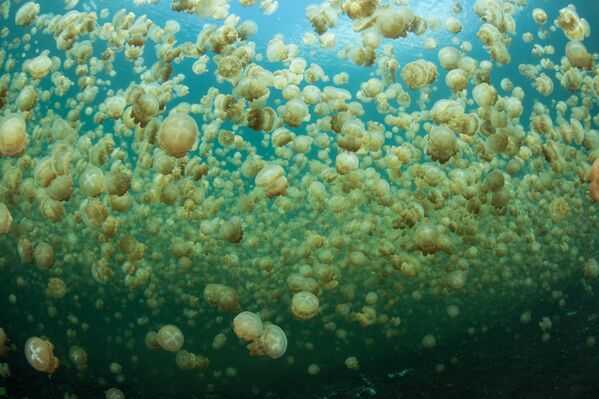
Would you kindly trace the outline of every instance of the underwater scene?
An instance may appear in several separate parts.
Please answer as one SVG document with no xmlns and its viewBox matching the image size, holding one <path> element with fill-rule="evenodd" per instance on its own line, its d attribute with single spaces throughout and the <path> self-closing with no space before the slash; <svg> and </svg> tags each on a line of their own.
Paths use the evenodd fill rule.
<svg viewBox="0 0 599 399">
<path fill-rule="evenodd" d="M 0 398 L 58 399 L 187 398 L 599 398 L 599 392 L 599 164 L 599 35 L 599 2 L 587 0 L 0 0 Z"/>
</svg>

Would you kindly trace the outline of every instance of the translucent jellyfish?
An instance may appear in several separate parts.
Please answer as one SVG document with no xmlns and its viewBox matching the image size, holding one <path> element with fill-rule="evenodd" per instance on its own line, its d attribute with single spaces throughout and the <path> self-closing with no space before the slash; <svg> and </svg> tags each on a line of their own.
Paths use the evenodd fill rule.
<svg viewBox="0 0 599 399">
<path fill-rule="evenodd" d="M 274 196 L 283 195 L 285 194 L 288 186 L 288 182 L 284 170 L 280 165 L 272 164 L 268 164 L 260 170 L 256 176 L 255 181 L 257 187 L 264 191 L 267 197 L 270 198 Z"/>
<path fill-rule="evenodd" d="M 6 205 L 2 203 L 0 203 L 0 235 L 6 234 L 10 231 L 12 223 L 12 217 L 10 212 Z"/>
<path fill-rule="evenodd" d="M 179 158 L 187 154 L 196 145 L 198 138 L 198 127 L 194 119 L 187 114 L 179 113 L 170 114 L 162 123 L 158 135 L 158 139 L 161 149 L 169 155 Z"/>
<path fill-rule="evenodd" d="M 287 339 L 285 334 L 281 328 L 273 324 L 268 324 L 264 329 L 259 338 L 259 348 L 264 354 L 274 359 L 280 358 L 286 352 L 287 346 Z"/>
<path fill-rule="evenodd" d="M 48 75 L 52 66 L 52 61 L 46 54 L 42 54 L 30 60 L 26 64 L 26 68 L 27 72 L 29 72 L 33 79 L 41 79 Z"/>
<path fill-rule="evenodd" d="M 34 2 L 30 1 L 23 4 L 17 11 L 15 17 L 15 23 L 20 26 L 26 26 L 32 23 L 37 17 L 39 13 L 40 9 L 40 5 Z"/>
<path fill-rule="evenodd" d="M 393 39 L 407 36 L 407 32 L 411 29 L 415 20 L 415 17 L 411 10 L 405 7 L 394 10 L 385 10 L 378 13 L 377 24 L 378 30 L 383 37 Z"/>
<path fill-rule="evenodd" d="M 157 339 L 159 344 L 163 349 L 171 352 L 175 352 L 179 351 L 182 347 L 184 343 L 184 337 L 182 332 L 177 326 L 168 324 L 160 328 Z"/>
<path fill-rule="evenodd" d="M 431 349 L 435 347 L 437 343 L 436 341 L 436 337 L 434 335 L 431 334 L 425 335 L 422 340 L 422 345 L 426 348 Z"/>
<path fill-rule="evenodd" d="M 217 305 L 220 310 L 225 312 L 238 311 L 239 309 L 239 297 L 237 293 L 233 288 L 220 284 L 207 284 L 204 290 L 204 299 L 210 304 Z"/>
<path fill-rule="evenodd" d="M 595 159 L 594 163 L 593 163 L 589 177 L 590 182 L 589 191 L 591 197 L 593 201 L 599 201 L 599 159 Z"/>
<path fill-rule="evenodd" d="M 485 107 L 492 106 L 497 102 L 498 96 L 495 88 L 487 83 L 480 83 L 473 88 L 472 94 L 473 98 L 477 104 L 481 107 Z"/>
<path fill-rule="evenodd" d="M 339 174 L 346 174 L 350 172 L 358 169 L 359 165 L 359 160 L 357 155 L 351 152 L 342 152 L 337 155 L 336 160 L 336 169 Z"/>
<path fill-rule="evenodd" d="M 8 347 L 6 345 L 8 338 L 3 328 L 1 326 L 0 328 L 0 357 L 2 357 L 6 355 L 8 351 Z"/>
<path fill-rule="evenodd" d="M 239 313 L 233 320 L 235 334 L 240 338 L 245 340 L 252 341 L 256 340 L 259 337 L 263 330 L 263 324 L 259 316 L 254 313 L 247 311 Z"/>
<path fill-rule="evenodd" d="M 92 197 L 96 197 L 101 194 L 104 190 L 104 175 L 101 169 L 97 167 L 89 164 L 80 176 L 79 181 L 79 189 L 82 194 L 86 196 Z"/>
<path fill-rule="evenodd" d="M 418 249 L 419 249 L 425 254 L 430 254 L 434 253 L 438 250 L 440 234 L 439 234 L 437 226 L 427 222 L 426 222 L 419 225 L 416 229 L 414 236 L 414 241 Z"/>
<path fill-rule="evenodd" d="M 25 355 L 30 365 L 39 372 L 53 373 L 58 368 L 60 363 L 57 357 L 55 357 L 53 352 L 54 346 L 50 341 L 37 337 L 30 337 L 25 344 Z"/>
<path fill-rule="evenodd" d="M 19 114 L 9 114 L 4 117 L 0 123 L 0 155 L 13 157 L 20 156 L 24 151 L 28 143 L 28 137 L 27 137 L 25 120 Z"/>
<path fill-rule="evenodd" d="M 69 358 L 73 364 L 78 368 L 76 369 L 82 370 L 87 367 L 87 362 L 88 358 L 87 353 L 82 347 L 76 346 L 72 346 L 69 350 Z"/>
<path fill-rule="evenodd" d="M 354 19 L 359 19 L 371 16 L 379 5 L 379 0 L 346 0 L 342 6 L 343 10 L 349 18 Z"/>
<path fill-rule="evenodd" d="M 43 269 L 47 269 L 51 268 L 54 264 L 54 253 L 53 249 L 48 243 L 42 242 L 37 245 L 34 250 L 34 257 L 35 263 L 39 268 Z"/>
<path fill-rule="evenodd" d="M 401 79 L 407 84 L 410 89 L 418 89 L 434 82 L 438 75 L 436 67 L 433 63 L 423 60 L 416 60 L 405 65 L 401 72 Z"/>
<path fill-rule="evenodd" d="M 105 393 L 105 398 L 108 399 L 125 399 L 125 395 L 124 394 L 120 389 L 113 387 L 108 389 Z"/>
<path fill-rule="evenodd" d="M 231 56 L 226 56 L 221 59 L 218 63 L 217 73 L 221 76 L 227 79 L 231 79 L 236 77 L 240 74 L 242 67 L 241 62 L 237 56 L 229 55 Z"/>
<path fill-rule="evenodd" d="M 437 160 L 441 163 L 445 163 L 454 155 L 458 152 L 457 141 L 455 133 L 449 128 L 442 126 L 434 126 L 428 134 L 427 154 L 431 156 L 433 160 Z"/>
<path fill-rule="evenodd" d="M 317 296 L 310 292 L 304 291 L 300 291 L 293 296 L 292 301 L 291 308 L 291 312 L 296 319 L 303 320 L 307 320 L 313 318 L 318 314 L 319 308 L 319 301 Z"/>
</svg>

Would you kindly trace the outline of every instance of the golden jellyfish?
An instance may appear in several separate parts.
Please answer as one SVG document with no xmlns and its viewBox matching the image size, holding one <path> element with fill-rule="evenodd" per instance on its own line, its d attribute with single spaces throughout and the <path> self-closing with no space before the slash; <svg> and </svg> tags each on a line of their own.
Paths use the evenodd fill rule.
<svg viewBox="0 0 599 399">
<path fill-rule="evenodd" d="M 379 0 L 346 0 L 342 6 L 343 10 L 349 18 L 354 19 L 359 19 L 371 16 L 378 7 L 379 5 Z"/>
<path fill-rule="evenodd" d="M 38 337 L 31 337 L 26 341 L 25 348 L 25 355 L 30 365 L 36 370 L 41 372 L 52 373 L 58 368 L 60 363 L 58 358 L 54 356 L 53 350 L 54 348 L 53 344 L 49 341 Z"/>
<path fill-rule="evenodd" d="M 435 347 L 437 343 L 435 335 L 429 334 L 425 336 L 424 336 L 422 340 L 422 344 L 425 348 L 430 349 L 434 348 Z"/>
<path fill-rule="evenodd" d="M 443 68 L 447 70 L 451 70 L 457 68 L 461 56 L 460 52 L 456 49 L 452 47 L 445 47 L 440 49 L 438 54 L 438 58 L 440 63 Z"/>
<path fill-rule="evenodd" d="M 536 23 L 540 25 L 544 25 L 547 21 L 548 16 L 544 10 L 540 8 L 534 8 L 532 12 L 533 19 L 534 19 Z"/>
<path fill-rule="evenodd" d="M 450 129 L 444 126 L 435 126 L 429 131 L 428 137 L 427 154 L 430 155 L 433 160 L 437 160 L 441 163 L 445 163 L 454 155 L 458 152 L 457 138 L 454 132 Z"/>
<path fill-rule="evenodd" d="M 300 291 L 295 294 L 292 299 L 291 312 L 296 319 L 302 320 L 306 320 L 314 318 L 318 314 L 319 308 L 319 301 L 317 296 L 310 292 L 304 291 Z"/>
<path fill-rule="evenodd" d="M 410 9 L 403 7 L 392 11 L 388 10 L 381 11 L 378 13 L 377 24 L 378 31 L 383 37 L 391 39 L 396 39 L 400 37 L 406 37 L 408 32 L 413 26 L 415 20 L 415 16 Z"/>
<path fill-rule="evenodd" d="M 170 352 L 175 352 L 179 351 L 182 347 L 184 343 L 184 336 L 181 330 L 177 326 L 168 324 L 170 325 L 163 325 L 158 332 L 157 340 L 161 348 Z"/>
<path fill-rule="evenodd" d="M 344 362 L 347 368 L 351 370 L 359 370 L 360 368 L 358 359 L 354 356 L 349 356 L 351 357 L 346 358 Z"/>
<path fill-rule="evenodd" d="M 552 79 L 547 75 L 543 73 L 541 73 L 541 75 L 535 79 L 535 87 L 537 91 L 541 94 L 545 96 L 549 96 L 553 93 L 554 85 Z"/>
<path fill-rule="evenodd" d="M 124 394 L 120 389 L 113 387 L 108 389 L 105 393 L 105 398 L 108 399 L 125 399 L 125 395 Z"/>
<path fill-rule="evenodd" d="M 268 324 L 264 329 L 259 337 L 258 344 L 260 351 L 264 354 L 274 359 L 282 357 L 286 351 L 287 347 L 287 338 L 284 332 L 279 326 L 272 324 Z"/>
<path fill-rule="evenodd" d="M 28 139 L 26 131 L 26 124 L 24 119 L 18 114 L 9 114 L 4 117 L 0 123 L 0 155 L 13 157 L 20 156 L 24 151 L 28 143 Z"/>
<path fill-rule="evenodd" d="M 269 198 L 276 196 L 285 194 L 288 186 L 288 182 L 283 167 L 276 164 L 267 164 L 258 172 L 255 178 L 256 186 L 262 190 L 266 195 Z"/>
<path fill-rule="evenodd" d="M 337 155 L 336 160 L 336 169 L 338 173 L 343 175 L 358 169 L 359 165 L 359 161 L 358 157 L 355 153 L 351 152 L 342 152 Z"/>
<path fill-rule="evenodd" d="M 584 18 L 580 18 L 574 5 L 571 4 L 559 11 L 559 15 L 555 23 L 564 33 L 569 40 L 582 40 L 590 35 L 590 25 Z"/>
<path fill-rule="evenodd" d="M 144 339 L 144 343 L 147 348 L 152 350 L 160 348 L 160 345 L 158 341 L 158 333 L 155 331 L 150 331 L 145 335 Z"/>
<path fill-rule="evenodd" d="M 47 269 L 51 268 L 54 264 L 54 253 L 53 249 L 48 243 L 42 242 L 37 245 L 34 250 L 34 256 L 35 264 L 41 269 Z"/>
<path fill-rule="evenodd" d="M 119 160 L 112 165 L 111 169 L 104 177 L 103 185 L 106 192 L 111 195 L 122 196 L 126 194 L 129 189 L 131 185 L 131 173 L 128 168 L 123 165 Z"/>
<path fill-rule="evenodd" d="M 104 175 L 101 169 L 97 167 L 92 165 L 88 165 L 85 170 L 81 174 L 79 180 L 79 191 L 84 195 L 90 197 L 96 197 L 100 195 L 104 190 Z"/>
<path fill-rule="evenodd" d="M 480 83 L 473 88 L 472 95 L 475 102 L 481 107 L 487 107 L 492 106 L 498 101 L 498 97 L 496 89 L 492 86 L 486 83 Z"/>
<path fill-rule="evenodd" d="M 179 368 L 183 370 L 191 369 L 195 368 L 196 364 L 196 355 L 190 352 L 183 350 L 179 350 L 176 355 L 176 363 Z"/>
<path fill-rule="evenodd" d="M 6 345 L 8 338 L 3 328 L 1 326 L 0 328 L 0 357 L 4 356 L 6 355 L 8 351 L 8 347 Z"/>
<path fill-rule="evenodd" d="M 468 75 L 461 69 L 453 69 L 448 72 L 445 79 L 447 85 L 452 91 L 456 93 L 460 92 L 468 87 Z"/>
<path fill-rule="evenodd" d="M 456 18 L 450 17 L 445 21 L 445 25 L 446 29 L 449 33 L 456 34 L 462 31 L 463 27 L 462 25 Z"/>
<path fill-rule="evenodd" d="M 408 86 L 412 90 L 421 88 L 434 82 L 438 75 L 437 67 L 432 63 L 421 59 L 409 63 L 404 66 L 400 74 L 402 79 Z"/>
<path fill-rule="evenodd" d="M 586 69 L 587 70 L 591 70 L 594 64 L 594 59 L 593 55 L 589 53 L 583 43 L 579 41 L 570 41 L 566 46 L 565 52 L 569 62 L 573 67 Z"/>
<path fill-rule="evenodd" d="M 446 280 L 448 285 L 452 288 L 457 290 L 460 289 L 464 288 L 467 278 L 467 274 L 465 271 L 461 270 L 454 270 L 447 275 Z"/>
<path fill-rule="evenodd" d="M 87 362 L 88 358 L 87 353 L 84 349 L 78 346 L 72 346 L 69 350 L 69 358 L 74 365 L 75 365 L 78 370 L 84 370 L 87 366 Z"/>
<path fill-rule="evenodd" d="M 263 330 L 263 324 L 260 318 L 257 314 L 247 311 L 239 313 L 233 320 L 234 330 L 235 334 L 240 338 L 249 341 L 254 341 L 259 337 Z"/>
<path fill-rule="evenodd" d="M 164 120 L 160 126 L 158 134 L 158 141 L 162 150 L 169 155 L 179 158 L 187 154 L 196 145 L 198 138 L 198 127 L 195 120 L 189 115 L 182 113 L 173 113 Z"/>
<path fill-rule="evenodd" d="M 52 61 L 46 54 L 42 54 L 30 60 L 26 64 L 26 69 L 32 77 L 34 79 L 41 79 L 48 75 L 52 66 Z"/>
<path fill-rule="evenodd" d="M 224 78 L 228 79 L 232 79 L 238 76 L 241 72 L 243 66 L 240 60 L 237 56 L 232 55 L 228 55 L 219 60 L 217 70 L 218 75 Z"/>
<path fill-rule="evenodd" d="M 34 2 L 30 1 L 23 4 L 17 11 L 15 17 L 15 23 L 20 26 L 26 26 L 32 23 L 37 17 L 39 13 L 40 9 L 40 5 Z"/>
<path fill-rule="evenodd" d="M 269 107 L 263 107 L 259 108 L 254 108 L 250 109 L 247 113 L 247 123 L 250 128 L 257 131 L 265 131 L 267 132 L 273 129 L 278 124 L 279 120 L 275 110 Z"/>
<path fill-rule="evenodd" d="M 2 203 L 0 203 L 0 235 L 6 234 L 10 231 L 12 223 L 12 217 L 10 212 L 6 205 Z"/>
<path fill-rule="evenodd" d="M 238 243 L 242 240 L 243 236 L 243 229 L 240 218 L 235 217 L 230 220 L 223 222 L 220 227 L 220 233 L 223 238 L 227 241 L 231 243 Z"/>
<path fill-rule="evenodd" d="M 233 288 L 220 284 L 208 284 L 204 290 L 204 297 L 207 302 L 212 305 L 216 305 L 222 311 L 230 312 L 231 311 L 239 311 L 239 297 L 237 293 Z"/>
<path fill-rule="evenodd" d="M 599 159 L 595 159 L 594 163 L 593 163 L 589 177 L 590 182 L 589 191 L 592 201 L 599 201 Z"/>
<path fill-rule="evenodd" d="M 439 245 L 440 235 L 437 226 L 427 222 L 423 222 L 416 229 L 414 236 L 414 241 L 417 247 L 422 253 L 426 255 L 435 253 L 438 249 Z"/>
<path fill-rule="evenodd" d="M 112 119 L 118 119 L 122 117 L 125 111 L 127 103 L 125 98 L 120 95 L 116 95 L 106 99 L 106 112 L 108 116 Z"/>
<path fill-rule="evenodd" d="M 592 258 L 584 262 L 582 268 L 584 274 L 586 278 L 594 279 L 598 277 L 599 275 L 599 263 L 596 259 Z M 0 347 L 1 349 L 1 344 Z"/>
<path fill-rule="evenodd" d="M 28 85 L 20 92 L 17 98 L 16 103 L 19 109 L 19 111 L 24 112 L 31 111 L 34 107 L 38 101 L 38 97 L 37 92 L 33 86 Z"/>
<path fill-rule="evenodd" d="M 446 310 L 447 314 L 450 318 L 456 318 L 460 313 L 460 309 L 457 305 L 451 304 L 452 305 L 447 306 Z"/>
<path fill-rule="evenodd" d="M 47 192 L 50 197 L 54 200 L 59 201 L 68 201 L 70 198 L 73 190 L 72 181 L 72 177 L 69 175 L 61 175 L 52 180 L 50 184 L 47 188 Z"/>
<path fill-rule="evenodd" d="M 46 293 L 48 297 L 55 299 L 62 299 L 66 295 L 67 291 L 67 287 L 65 283 L 62 279 L 58 278 L 50 278 L 46 289 Z"/>
<path fill-rule="evenodd" d="M 283 119 L 287 124 L 293 127 L 298 127 L 304 122 L 308 121 L 310 118 L 308 106 L 301 100 L 293 99 L 286 103 L 283 113 L 282 112 Z"/>
</svg>

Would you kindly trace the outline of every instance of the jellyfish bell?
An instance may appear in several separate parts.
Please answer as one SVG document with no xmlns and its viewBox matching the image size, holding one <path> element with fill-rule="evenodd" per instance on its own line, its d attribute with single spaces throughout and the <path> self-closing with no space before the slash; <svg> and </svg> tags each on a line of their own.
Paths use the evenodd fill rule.
<svg viewBox="0 0 599 399">
<path fill-rule="evenodd" d="M 263 324 L 260 318 L 257 314 L 247 311 L 243 311 L 236 316 L 233 321 L 235 334 L 240 338 L 249 341 L 254 341 L 259 337 L 263 330 Z"/>
<path fill-rule="evenodd" d="M 455 133 L 447 127 L 443 126 L 436 126 L 431 129 L 428 135 L 429 138 L 427 148 L 427 154 L 431 156 L 433 160 L 437 160 L 441 163 L 445 163 L 454 155 L 458 152 L 457 140 Z"/>
<path fill-rule="evenodd" d="M 25 150 L 28 143 L 28 139 L 26 131 L 26 123 L 22 116 L 15 114 L 9 114 L 4 117 L 0 123 L 0 155 L 14 157 L 20 156 Z"/>
<path fill-rule="evenodd" d="M 10 212 L 6 205 L 2 203 L 0 203 L 0 235 L 6 234 L 10 231 L 12 223 L 12 217 Z"/>
<path fill-rule="evenodd" d="M 41 372 L 52 373 L 58 368 L 60 363 L 58 358 L 54 356 L 53 350 L 54 348 L 53 344 L 49 341 L 38 337 L 31 337 L 26 341 L 25 348 L 25 354 L 28 362 L 34 369 Z"/>
<path fill-rule="evenodd" d="M 594 161 L 592 166 L 589 178 L 590 182 L 589 191 L 592 201 L 599 201 L 599 158 Z"/>
<path fill-rule="evenodd" d="M 266 164 L 256 175 L 255 180 L 256 186 L 262 190 L 266 195 L 269 198 L 276 196 L 285 194 L 288 186 L 288 182 L 283 167 L 275 164 Z"/>
<path fill-rule="evenodd" d="M 262 332 L 258 340 L 258 344 L 261 352 L 274 359 L 282 357 L 286 351 L 287 347 L 287 338 L 284 332 L 279 326 L 272 324 L 268 324 Z"/>
<path fill-rule="evenodd" d="M 158 134 L 158 141 L 162 150 L 169 155 L 178 158 L 183 157 L 197 145 L 198 137 L 198 127 L 194 119 L 189 115 L 182 113 L 173 113 L 164 120 L 160 126 Z"/>
<path fill-rule="evenodd" d="M 30 60 L 26 64 L 26 71 L 31 75 L 33 79 L 42 79 L 47 76 L 51 69 L 53 64 L 52 60 L 45 54 L 42 54 Z"/>
<path fill-rule="evenodd" d="M 295 294 L 292 299 L 291 312 L 296 319 L 301 320 L 306 320 L 314 318 L 318 314 L 319 308 L 319 301 L 317 296 L 310 292 L 304 291 L 300 291 Z"/>
<path fill-rule="evenodd" d="M 0 327 L 0 357 L 2 357 L 6 355 L 9 349 L 6 345 L 8 339 L 7 335 L 2 327 Z"/>
<path fill-rule="evenodd" d="M 157 335 L 158 344 L 165 350 L 171 352 L 175 352 L 179 351 L 182 347 L 184 343 L 184 337 L 181 331 L 177 326 L 168 324 L 160 328 Z"/>
</svg>

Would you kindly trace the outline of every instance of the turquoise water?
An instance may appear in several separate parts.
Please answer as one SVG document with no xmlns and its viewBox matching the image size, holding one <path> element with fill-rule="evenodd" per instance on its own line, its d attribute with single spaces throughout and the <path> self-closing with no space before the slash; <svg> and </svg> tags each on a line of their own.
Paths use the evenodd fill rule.
<svg viewBox="0 0 599 399">
<path fill-rule="evenodd" d="M 592 178 L 599 179 L 599 72 L 594 25 L 599 13 L 593 1 L 564 2 L 491 0 L 425 1 L 329 1 L 321 4 L 281 0 L 270 16 L 256 4 L 242 8 L 237 0 L 136 2 L 47 0 L 35 3 L 0 1 L 0 40 L 0 397 L 19 398 L 448 398 L 594 398 L 597 391 L 599 304 L 595 293 L 599 271 L 599 196 Z M 239 323 L 242 312 L 251 312 L 260 325 L 255 335 Z M 330 22 L 320 37 L 307 16 L 316 14 Z M 401 13 L 394 35 L 385 17 Z M 492 44 L 483 46 L 481 28 L 493 32 Z M 41 350 L 47 361 L 36 361 L 31 351 Z M 172 10 L 187 3 L 190 12 Z M 27 343 L 38 336 L 38 350 Z"/>
</svg>

